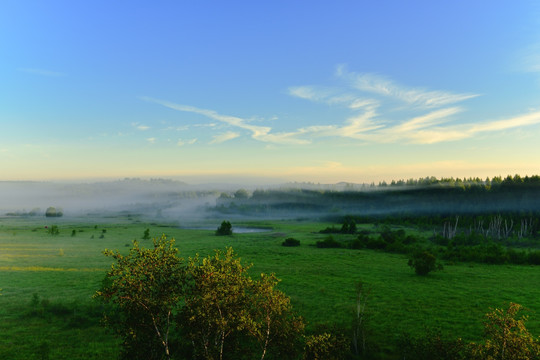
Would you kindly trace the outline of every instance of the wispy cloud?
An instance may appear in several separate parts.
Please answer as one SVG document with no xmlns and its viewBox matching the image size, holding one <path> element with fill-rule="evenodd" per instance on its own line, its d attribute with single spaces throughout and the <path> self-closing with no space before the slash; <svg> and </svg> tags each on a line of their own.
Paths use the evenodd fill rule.
<svg viewBox="0 0 540 360">
<path fill-rule="evenodd" d="M 193 139 L 186 140 L 180 139 L 177 141 L 177 145 L 179 146 L 190 145 L 195 144 L 193 143 L 197 142 L 197 138 L 193 138 Z"/>
<path fill-rule="evenodd" d="M 322 102 L 330 105 L 337 104 L 345 104 L 352 109 L 378 104 L 376 100 L 363 97 L 359 97 L 350 93 L 343 92 L 336 89 L 332 89 L 319 86 L 293 86 L 288 88 L 289 95 L 308 100 L 318 102 Z"/>
<path fill-rule="evenodd" d="M 225 142 L 239 137 L 241 135 L 240 134 L 233 132 L 227 132 L 225 133 L 213 136 L 213 140 L 209 143 L 212 144 L 216 144 Z"/>
<path fill-rule="evenodd" d="M 154 144 L 156 140 L 156 138 L 152 137 L 150 138 L 148 138 L 145 140 L 151 144 Z"/>
<path fill-rule="evenodd" d="M 346 80 L 350 83 L 352 87 L 364 92 L 371 93 L 400 100 L 408 104 L 430 108 L 444 106 L 460 102 L 479 96 L 479 94 L 466 93 L 458 94 L 446 91 L 434 90 L 428 90 L 420 88 L 413 88 L 400 85 L 386 77 L 370 73 L 362 73 L 350 72 L 343 66 L 338 66 L 336 73 L 337 76 Z"/>
<path fill-rule="evenodd" d="M 43 69 L 35 68 L 18 68 L 17 70 L 22 72 L 39 75 L 41 76 L 52 77 L 62 77 L 67 76 L 65 73 L 47 70 Z"/>
<path fill-rule="evenodd" d="M 132 123 L 131 125 L 137 129 L 138 130 L 145 131 L 150 129 L 150 127 L 145 125 L 143 125 L 139 123 Z"/>
<path fill-rule="evenodd" d="M 309 141 L 296 138 L 297 133 L 271 133 L 272 128 L 265 126 L 260 126 L 251 124 L 245 119 L 239 117 L 227 115 L 222 115 L 215 111 L 206 109 L 202 109 L 191 106 L 183 105 L 157 99 L 146 97 L 142 97 L 141 99 L 159 104 L 166 107 L 179 111 L 199 114 L 222 123 L 241 129 L 249 131 L 253 139 L 265 142 L 285 144 L 305 144 Z"/>
<path fill-rule="evenodd" d="M 414 131 L 410 131 L 400 132 L 398 128 L 393 128 L 385 129 L 382 133 L 382 138 L 389 139 L 404 139 L 408 142 L 422 144 L 431 144 L 440 142 L 453 141 L 470 138 L 476 135 L 498 132 L 506 130 L 516 129 L 528 126 L 540 124 L 540 112 L 534 112 L 528 114 L 507 119 L 500 120 L 486 121 L 474 124 L 466 124 L 442 126 L 427 127 Z"/>
<path fill-rule="evenodd" d="M 331 87 L 315 85 L 294 86 L 288 89 L 288 94 L 294 97 L 339 108 L 350 113 L 340 120 L 334 120 L 329 124 L 315 124 L 304 126 L 288 132 L 280 132 L 273 130 L 270 126 L 256 125 L 253 120 L 219 113 L 213 110 L 199 108 L 147 97 L 141 99 L 179 111 L 198 114 L 215 121 L 212 125 L 215 129 L 232 128 L 231 131 L 214 135 L 209 143 L 218 144 L 240 137 L 247 133 L 251 138 L 269 144 L 290 144 L 299 145 L 308 144 L 320 138 L 343 138 L 357 140 L 366 143 L 395 143 L 432 144 L 470 138 L 477 135 L 522 128 L 528 126 L 540 124 L 540 111 L 533 110 L 527 114 L 503 119 L 469 122 L 461 115 L 467 111 L 461 103 L 480 95 L 471 93 L 455 93 L 443 90 L 428 90 L 400 85 L 388 78 L 374 74 L 350 72 L 340 65 L 336 72 L 338 80 L 345 80 L 344 85 Z"/>
<path fill-rule="evenodd" d="M 338 79 L 345 80 L 346 84 L 341 90 L 332 89 L 319 86 L 298 86 L 289 88 L 289 95 L 315 102 L 344 105 L 357 114 L 350 117 L 341 124 L 307 127 L 300 129 L 300 133 L 323 137 L 330 136 L 342 137 L 377 143 L 405 143 L 428 144 L 465 139 L 480 134 L 513 129 L 540 123 L 539 112 L 532 112 L 528 114 L 507 119 L 463 124 L 456 124 L 457 115 L 465 111 L 458 103 L 477 97 L 480 94 L 466 93 L 456 93 L 440 90 L 429 90 L 408 87 L 400 85 L 386 77 L 374 74 L 349 72 L 342 66 L 338 66 L 336 73 Z M 390 121 L 384 117 L 390 113 L 395 114 L 404 113 L 403 119 Z M 397 100 L 404 104 L 396 108 L 391 106 Z M 418 115 L 411 116 L 411 112 Z"/>
</svg>

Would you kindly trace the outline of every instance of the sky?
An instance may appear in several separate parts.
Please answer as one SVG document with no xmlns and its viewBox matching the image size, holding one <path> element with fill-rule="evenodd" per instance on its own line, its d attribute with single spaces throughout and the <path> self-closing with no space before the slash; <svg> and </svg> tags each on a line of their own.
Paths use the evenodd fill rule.
<svg viewBox="0 0 540 360">
<path fill-rule="evenodd" d="M 484 177 L 540 174 L 540 4 L 536 1 L 279 1 L 99 1 L 49 1 L 2 0 L 0 8 L 0 180 L 81 180 L 125 178 L 173 178 L 189 182 L 238 181 L 337 183 L 341 182 L 366 183 L 424 177 Z"/>
</svg>

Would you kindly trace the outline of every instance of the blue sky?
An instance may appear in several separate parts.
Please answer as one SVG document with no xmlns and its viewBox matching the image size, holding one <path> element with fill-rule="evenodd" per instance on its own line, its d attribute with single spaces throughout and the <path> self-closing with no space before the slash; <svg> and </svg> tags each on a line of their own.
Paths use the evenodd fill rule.
<svg viewBox="0 0 540 360">
<path fill-rule="evenodd" d="M 209 182 L 217 179 L 330 182 L 365 182 L 423 177 L 481 177 L 512 174 L 530 175 L 540 173 L 540 6 L 534 1 L 406 1 L 227 1 L 6 1 L 0 5 L 0 165 L 0 180 L 65 180 L 135 177 L 171 177 L 193 182 Z"/>
</svg>

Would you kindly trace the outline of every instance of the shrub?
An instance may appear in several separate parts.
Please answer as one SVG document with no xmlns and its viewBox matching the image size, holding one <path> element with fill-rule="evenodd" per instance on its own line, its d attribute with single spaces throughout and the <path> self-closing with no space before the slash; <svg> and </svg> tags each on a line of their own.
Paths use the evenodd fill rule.
<svg viewBox="0 0 540 360">
<path fill-rule="evenodd" d="M 233 231 L 232 230 L 232 226 L 230 222 L 228 221 L 223 221 L 216 231 L 216 235 L 221 236 L 232 235 Z"/>
<path fill-rule="evenodd" d="M 361 241 L 361 240 L 357 238 L 357 239 L 352 240 L 349 244 L 349 248 L 351 249 L 355 249 L 356 250 L 361 249 L 365 247 L 365 243 Z"/>
<path fill-rule="evenodd" d="M 306 345 L 303 360 L 339 360 L 344 359 L 349 351 L 349 342 L 342 334 L 338 334 L 325 332 L 321 334 L 310 335 L 306 339 Z"/>
<path fill-rule="evenodd" d="M 301 246 L 300 245 L 300 241 L 296 239 L 292 238 L 288 238 L 283 241 L 282 246 L 291 247 Z"/>
<path fill-rule="evenodd" d="M 333 226 L 332 227 L 328 227 L 324 229 L 319 231 L 319 233 L 323 234 L 327 234 L 340 233 L 341 231 L 341 230 Z"/>
<path fill-rule="evenodd" d="M 540 265 L 540 251 L 530 251 L 528 254 L 528 263 L 532 265 Z"/>
<path fill-rule="evenodd" d="M 342 247 L 341 243 L 335 240 L 332 236 L 329 236 L 324 239 L 324 240 L 316 242 L 316 246 L 319 248 L 340 248 Z"/>
<path fill-rule="evenodd" d="M 440 331 L 429 331 L 424 337 L 418 338 L 413 338 L 408 334 L 404 334 L 398 342 L 398 345 L 401 350 L 403 360 L 404 359 L 427 360 L 435 359 L 448 360 L 465 360 L 471 358 L 469 347 L 460 338 L 456 339 L 447 339 L 442 337 Z"/>
<path fill-rule="evenodd" d="M 48 230 L 48 234 L 53 235 L 58 235 L 59 233 L 59 229 L 57 225 L 52 225 Z"/>
<path fill-rule="evenodd" d="M 409 259 L 408 264 L 411 267 L 415 269 L 416 274 L 421 275 L 427 275 L 430 271 L 442 270 L 442 265 L 436 263 L 436 257 L 428 251 L 424 250 L 425 251 L 418 252 L 413 255 L 411 259 Z"/>
<path fill-rule="evenodd" d="M 384 249 L 387 247 L 388 243 L 380 236 L 376 239 L 369 239 L 366 244 L 366 247 L 369 249 Z"/>
<path fill-rule="evenodd" d="M 142 239 L 145 240 L 149 240 L 150 238 L 150 231 L 148 228 L 144 231 Z"/>
</svg>

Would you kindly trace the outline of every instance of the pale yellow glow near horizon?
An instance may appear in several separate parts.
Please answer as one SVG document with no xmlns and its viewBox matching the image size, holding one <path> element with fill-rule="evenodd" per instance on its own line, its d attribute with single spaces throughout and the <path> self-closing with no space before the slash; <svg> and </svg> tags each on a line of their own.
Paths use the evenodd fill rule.
<svg viewBox="0 0 540 360">
<path fill-rule="evenodd" d="M 51 162 L 40 166 L 29 166 L 24 169 L 17 168 L 17 172 L 3 171 L 0 180 L 5 181 L 79 181 L 86 182 L 112 180 L 127 178 L 169 178 L 193 183 L 218 182 L 222 181 L 229 182 L 248 183 L 255 182 L 259 183 L 294 182 L 325 183 L 331 184 L 340 182 L 361 183 L 414 179 L 432 176 L 439 178 L 447 177 L 460 178 L 478 177 L 482 179 L 488 177 L 513 175 L 528 176 L 539 174 L 530 163 L 518 162 L 511 164 L 490 163 L 486 162 L 481 164 L 458 161 L 442 161 L 435 162 L 383 165 L 349 166 L 336 162 L 329 162 L 314 166 L 297 167 L 291 166 L 275 167 L 254 167 L 248 170 L 239 167 L 226 169 L 190 169 L 186 166 L 176 169 L 153 167 L 144 171 L 133 167 L 105 164 L 101 167 L 93 166 L 79 166 L 75 167 L 59 164 L 51 167 Z"/>
</svg>

